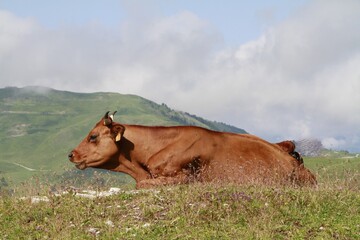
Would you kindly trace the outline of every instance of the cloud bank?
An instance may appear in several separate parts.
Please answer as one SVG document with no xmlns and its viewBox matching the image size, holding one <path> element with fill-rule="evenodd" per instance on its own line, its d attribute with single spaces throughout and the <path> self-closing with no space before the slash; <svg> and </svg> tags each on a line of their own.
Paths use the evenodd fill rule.
<svg viewBox="0 0 360 240">
<path fill-rule="evenodd" d="M 199 18 L 195 13 L 184 11 L 171 16 L 154 16 L 140 17 L 133 14 L 115 28 L 108 28 L 94 23 L 82 26 L 65 26 L 48 29 L 33 19 L 20 18 L 9 12 L 0 10 L 0 87 L 38 85 L 80 92 L 109 91 L 137 94 L 160 103 L 164 102 L 173 108 L 189 112 L 215 120 L 233 124 L 271 141 L 312 137 L 321 138 L 326 147 L 360 151 L 360 30 L 360 1 L 324 1 L 320 0 L 312 2 L 284 21 L 266 30 L 259 38 L 230 49 L 224 46 L 221 33 L 204 19 Z"/>
</svg>

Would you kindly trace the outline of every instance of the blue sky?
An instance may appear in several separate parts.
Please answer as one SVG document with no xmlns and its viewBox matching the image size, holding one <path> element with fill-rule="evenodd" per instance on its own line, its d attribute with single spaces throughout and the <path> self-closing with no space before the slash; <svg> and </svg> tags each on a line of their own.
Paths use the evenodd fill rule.
<svg viewBox="0 0 360 240">
<path fill-rule="evenodd" d="M 226 1 L 212 0 L 177 0 L 169 1 L 163 0 L 121 1 L 117 0 L 91 1 L 82 0 L 74 1 L 69 0 L 59 1 L 35 0 L 30 1 L 20 0 L 2 0 L 0 3 L 0 8 L 10 11 L 18 16 L 28 18 L 34 18 L 42 24 L 48 27 L 54 28 L 63 25 L 86 25 L 92 22 L 96 22 L 105 26 L 112 27 L 117 27 L 124 20 L 135 11 L 140 12 L 137 14 L 148 14 L 170 16 L 182 11 L 191 11 L 214 26 L 222 35 L 226 44 L 235 45 L 248 41 L 257 37 L 269 26 L 284 19 L 293 13 L 307 2 L 306 0 L 274 0 L 242 1 L 230 0 Z"/>
<path fill-rule="evenodd" d="M 360 1 L 356 0 L 228 1 L 203 0 L 165 1 L 157 0 L 129 1 L 38 1 L 0 0 L 0 87 L 38 85 L 64 90 L 85 92 L 104 91 L 113 91 L 126 94 L 136 94 L 159 103 L 165 103 L 175 109 L 193 113 L 209 119 L 233 124 L 270 141 L 280 141 L 286 139 L 319 138 L 326 147 L 360 152 L 360 38 Z"/>
</svg>

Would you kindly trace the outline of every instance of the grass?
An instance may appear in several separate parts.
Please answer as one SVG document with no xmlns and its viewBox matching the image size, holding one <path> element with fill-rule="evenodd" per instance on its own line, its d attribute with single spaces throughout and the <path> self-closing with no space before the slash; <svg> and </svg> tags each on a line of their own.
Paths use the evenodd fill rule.
<svg viewBox="0 0 360 240">
<path fill-rule="evenodd" d="M 166 188 L 155 191 L 141 191 L 135 194 L 125 192 L 119 195 L 103 198 L 90 199 L 75 197 L 69 194 L 58 197 L 50 196 L 50 201 L 36 204 L 31 204 L 29 200 L 20 200 L 6 199 L 0 201 L 1 216 L 0 225 L 0 235 L 8 239 L 23 238 L 37 239 L 41 238 L 76 239 L 90 239 L 97 235 L 103 239 L 312 239 L 316 238 L 331 239 L 355 239 L 360 237 L 360 197 L 358 192 L 345 190 L 323 189 L 299 189 L 279 187 L 249 186 L 240 186 L 191 185 Z"/>
<path fill-rule="evenodd" d="M 91 199 L 76 197 L 72 192 L 59 196 L 47 193 L 48 189 L 45 183 L 36 194 L 48 196 L 49 201 L 32 204 L 28 198 L 22 200 L 17 197 L 4 197 L 0 199 L 0 235 L 5 239 L 161 239 L 360 239 L 360 199 L 359 158 L 352 159 L 349 163 L 345 159 L 331 160 L 324 158 L 311 158 L 304 161 L 318 174 L 319 184 L 317 188 L 297 188 L 285 186 L 195 184 L 166 187 L 150 191 L 125 191 L 115 196 Z M 131 189 L 134 185 L 126 185 L 125 190 Z M 110 187 L 104 184 L 103 188 Z"/>
<path fill-rule="evenodd" d="M 355 188 L 360 191 L 360 157 L 349 156 L 345 157 L 338 158 L 326 157 L 322 157 L 306 158 L 306 166 L 314 172 L 315 172 L 318 180 L 320 184 L 326 184 L 330 183 L 337 184 L 341 187 Z"/>
</svg>

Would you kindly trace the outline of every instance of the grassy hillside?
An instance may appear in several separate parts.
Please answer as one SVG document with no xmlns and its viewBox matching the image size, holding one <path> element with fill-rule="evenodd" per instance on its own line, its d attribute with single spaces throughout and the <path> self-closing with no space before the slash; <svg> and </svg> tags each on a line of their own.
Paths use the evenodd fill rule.
<svg viewBox="0 0 360 240">
<path fill-rule="evenodd" d="M 245 131 L 222 123 L 212 122 L 190 114 L 172 110 L 164 104 L 160 105 L 140 97 L 132 95 L 124 95 L 116 93 L 92 93 L 86 94 L 61 91 L 38 87 L 27 87 L 25 88 L 8 88 L 0 89 L 0 179 L 15 183 L 26 180 L 32 175 L 59 172 L 75 168 L 67 160 L 67 153 L 79 143 L 107 110 L 117 110 L 116 121 L 124 123 L 151 125 L 196 125 L 216 130 L 241 133 Z"/>
<path fill-rule="evenodd" d="M 6 239 L 112 239 L 360 239 L 360 158 L 353 158 L 349 163 L 340 159 L 306 158 L 305 163 L 310 166 L 319 178 L 319 185 L 315 188 L 298 188 L 286 186 L 228 185 L 197 184 L 166 187 L 149 191 L 126 191 L 114 196 L 91 199 L 74 196 L 72 192 L 59 196 L 49 195 L 46 186 L 37 194 L 45 194 L 48 198 L 48 202 L 33 203 L 27 198 L 20 200 L 16 198 L 0 198 L 0 235 Z"/>
</svg>

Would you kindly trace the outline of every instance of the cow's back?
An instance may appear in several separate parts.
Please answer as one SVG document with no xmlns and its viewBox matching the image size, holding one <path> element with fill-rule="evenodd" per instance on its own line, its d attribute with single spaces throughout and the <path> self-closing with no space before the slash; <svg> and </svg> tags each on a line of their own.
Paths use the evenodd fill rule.
<svg viewBox="0 0 360 240">
<path fill-rule="evenodd" d="M 236 182 L 261 181 L 265 181 L 282 179 L 286 176 L 291 174 L 298 164 L 294 158 L 277 146 L 255 136 L 246 134 L 233 134 L 224 133 L 213 136 L 213 144 L 218 146 L 209 158 L 208 164 L 203 168 L 202 181 L 211 181 L 224 180 Z"/>
</svg>

